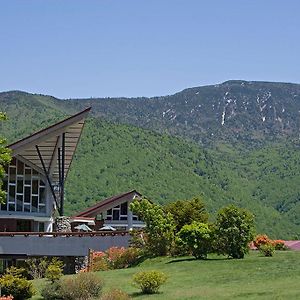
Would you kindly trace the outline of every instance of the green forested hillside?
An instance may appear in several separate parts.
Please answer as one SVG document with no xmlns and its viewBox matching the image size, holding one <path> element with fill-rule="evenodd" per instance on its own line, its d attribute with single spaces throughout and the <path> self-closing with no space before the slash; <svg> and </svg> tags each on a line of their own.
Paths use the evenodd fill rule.
<svg viewBox="0 0 300 300">
<path fill-rule="evenodd" d="M 178 138 L 167 135 L 163 135 L 141 128 L 109 122 L 100 118 L 89 118 L 70 171 L 66 187 L 66 210 L 70 215 L 106 197 L 132 189 L 136 189 L 146 196 L 157 202 L 163 203 L 179 199 L 186 199 L 199 195 L 203 197 L 210 211 L 214 211 L 228 203 L 233 203 L 250 209 L 256 214 L 258 232 L 264 232 L 279 238 L 294 238 L 299 236 L 300 228 L 300 189 L 299 185 L 300 179 L 300 158 L 299 145 L 284 138 L 266 142 L 261 148 L 250 148 L 241 143 L 232 144 L 216 140 L 213 146 L 209 148 Z M 0 94 L 0 110 L 7 112 L 10 120 L 1 126 L 1 131 L 11 142 L 30 133 L 35 130 L 40 129 L 77 110 L 69 103 L 49 97 L 14 92 Z"/>
</svg>

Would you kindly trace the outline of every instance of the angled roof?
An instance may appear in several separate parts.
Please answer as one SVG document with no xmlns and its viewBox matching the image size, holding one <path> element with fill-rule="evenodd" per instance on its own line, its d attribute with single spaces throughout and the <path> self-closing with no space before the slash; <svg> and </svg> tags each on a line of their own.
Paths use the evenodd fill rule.
<svg viewBox="0 0 300 300">
<path fill-rule="evenodd" d="M 57 151 L 58 147 L 61 147 L 62 140 L 61 136 L 65 132 L 65 169 L 64 178 L 67 174 L 72 161 L 73 156 L 76 149 L 84 126 L 85 120 L 91 108 L 90 107 L 82 111 L 55 124 L 48 127 L 7 146 L 12 150 L 12 156 L 19 157 L 25 161 L 28 164 L 40 170 L 40 172 L 44 173 L 42 164 L 38 155 L 36 147 L 37 145 L 39 149 L 47 170 L 52 177 L 53 182 L 57 182 L 59 177 Z"/>
<path fill-rule="evenodd" d="M 138 192 L 135 190 L 131 190 L 131 191 L 117 195 L 105 199 L 98 202 L 94 205 L 83 211 L 73 216 L 74 217 L 88 217 L 93 216 L 102 211 L 104 208 L 107 209 L 107 207 L 113 207 L 113 203 L 123 200 L 125 201 L 137 194 L 137 195 L 141 197 L 142 195 Z"/>
</svg>

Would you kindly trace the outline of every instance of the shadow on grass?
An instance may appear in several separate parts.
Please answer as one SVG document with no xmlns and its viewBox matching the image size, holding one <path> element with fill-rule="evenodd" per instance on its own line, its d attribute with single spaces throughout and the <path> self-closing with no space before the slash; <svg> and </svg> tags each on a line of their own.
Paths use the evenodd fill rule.
<svg viewBox="0 0 300 300">
<path fill-rule="evenodd" d="M 199 259 L 197 259 L 193 257 L 189 258 L 181 258 L 172 260 L 166 263 L 167 264 L 182 262 L 189 261 L 199 261 L 203 262 L 214 261 L 218 261 L 229 260 L 230 258 L 225 257 L 215 258 Z"/>
<path fill-rule="evenodd" d="M 150 298 L 150 300 L 152 295 L 153 299 L 154 299 L 156 298 L 154 297 L 160 294 L 162 294 L 162 292 L 159 292 L 151 294 L 144 294 L 141 292 L 133 292 L 135 293 L 131 293 L 130 296 L 133 298 L 137 298 L 142 296 L 146 296 Z"/>
</svg>

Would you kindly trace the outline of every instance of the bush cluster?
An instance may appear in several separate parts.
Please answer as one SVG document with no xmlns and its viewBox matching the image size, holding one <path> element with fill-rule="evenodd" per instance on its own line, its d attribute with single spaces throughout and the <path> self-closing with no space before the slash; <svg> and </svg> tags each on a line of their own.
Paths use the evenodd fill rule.
<svg viewBox="0 0 300 300">
<path fill-rule="evenodd" d="M 136 264 L 140 261 L 142 254 L 140 249 L 131 247 L 127 248 L 121 247 L 110 247 L 107 251 L 103 252 L 93 252 L 91 267 L 93 271 L 103 271 L 111 269 L 116 269 L 127 268 Z"/>
<path fill-rule="evenodd" d="M 87 300 L 99 297 L 102 291 L 103 285 L 102 279 L 98 277 L 95 273 L 80 273 L 74 276 L 68 276 L 54 282 L 48 282 L 42 291 L 42 295 L 45 300 Z"/>
<path fill-rule="evenodd" d="M 275 250 L 279 250 L 283 251 L 284 250 L 288 250 L 288 248 L 285 244 L 283 240 L 274 240 L 270 239 L 267 235 L 263 234 L 259 235 L 258 234 L 253 242 L 254 246 L 265 256 L 270 257 L 274 255 L 275 251 Z"/>
<path fill-rule="evenodd" d="M 4 295 L 12 295 L 14 300 L 22 300 L 31 298 L 34 294 L 35 292 L 32 283 L 29 281 L 24 277 L 23 278 L 24 269 L 19 269 L 14 267 L 10 267 L 12 268 L 7 269 L 5 274 L 0 278 L 1 293 Z"/>
<path fill-rule="evenodd" d="M 11 296 L 3 296 L 1 297 L 0 295 L 0 300 L 13 300 L 14 298 L 14 297 L 10 295 Z"/>
</svg>

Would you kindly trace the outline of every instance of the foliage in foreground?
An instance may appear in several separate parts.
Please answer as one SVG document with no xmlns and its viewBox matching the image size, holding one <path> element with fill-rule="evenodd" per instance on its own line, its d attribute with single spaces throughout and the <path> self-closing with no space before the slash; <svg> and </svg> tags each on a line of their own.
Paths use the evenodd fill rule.
<svg viewBox="0 0 300 300">
<path fill-rule="evenodd" d="M 172 215 L 169 213 L 164 211 L 162 207 L 159 205 L 151 203 L 148 199 L 143 199 L 141 200 L 134 201 L 129 205 L 132 212 L 137 215 L 146 223 L 145 232 L 147 236 L 147 241 L 145 246 L 149 254 L 155 256 L 162 256 L 167 255 L 174 240 L 175 224 Z"/>
<path fill-rule="evenodd" d="M 194 223 L 188 225 L 184 225 L 179 232 L 178 236 L 180 240 L 188 249 L 197 259 L 203 259 L 207 258 L 207 254 L 211 252 L 212 248 L 212 230 L 210 229 L 208 224 L 196 222 L 192 222 Z"/>
<path fill-rule="evenodd" d="M 18 269 L 14 267 L 10 267 L 12 268 L 7 269 L 6 273 L 0 278 L 1 293 L 4 295 L 12 295 L 14 298 L 14 300 L 22 300 L 31 298 L 34 295 L 35 291 L 33 287 L 32 282 L 29 281 L 25 278 L 23 276 L 24 269 Z"/>
<path fill-rule="evenodd" d="M 95 297 L 99 297 L 102 291 L 103 287 L 103 280 L 94 273 L 79 273 L 78 275 L 72 276 L 62 278 L 61 283 L 61 290 L 63 299 L 82 300 L 87 300 L 91 299 Z"/>
<path fill-rule="evenodd" d="M 9 149 L 5 147 L 6 143 L 6 139 L 4 139 L 1 135 L 0 138 L 0 203 L 3 203 L 5 200 L 5 195 L 6 197 L 5 191 L 2 191 L 3 179 L 5 174 L 5 169 L 4 167 L 10 162 L 11 158 L 10 151 Z M 5 114 L 4 113 L 0 111 L 0 122 L 5 120 L 7 119 Z M 1 127 L 1 123 L 0 125 Z"/>
<path fill-rule="evenodd" d="M 204 202 L 199 198 L 195 197 L 190 200 L 178 200 L 174 202 L 169 203 L 164 207 L 165 211 L 170 213 L 173 217 L 176 227 L 176 231 L 180 231 L 183 226 L 187 224 L 191 224 L 192 222 L 207 223 L 209 215 L 206 209 Z"/>
<path fill-rule="evenodd" d="M 161 285 L 165 283 L 167 279 L 167 276 L 163 272 L 155 270 L 151 270 L 153 271 L 143 271 L 138 273 L 133 276 L 133 283 L 136 287 L 140 288 L 142 293 L 145 294 L 152 294 L 157 293 Z"/>
<path fill-rule="evenodd" d="M 254 216 L 248 211 L 244 209 L 237 207 L 233 205 L 229 205 L 218 212 L 217 218 L 215 226 L 216 226 L 215 243 L 216 251 L 220 254 L 227 255 L 233 258 L 244 258 L 244 256 L 249 250 L 249 243 L 253 240 L 254 234 Z"/>
<path fill-rule="evenodd" d="M 103 283 L 102 279 L 98 277 L 95 273 L 80 273 L 76 275 L 64 277 L 59 280 L 52 282 L 48 281 L 42 291 L 42 295 L 45 300 L 87 300 L 99 297 L 101 294 L 103 287 Z"/>
</svg>

